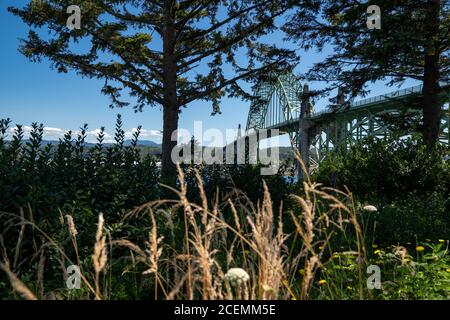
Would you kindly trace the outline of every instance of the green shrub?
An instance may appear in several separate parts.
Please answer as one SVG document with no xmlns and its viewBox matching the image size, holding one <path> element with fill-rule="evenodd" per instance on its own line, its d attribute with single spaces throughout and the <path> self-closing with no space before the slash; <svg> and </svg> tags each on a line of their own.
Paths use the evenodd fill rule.
<svg viewBox="0 0 450 320">
<path fill-rule="evenodd" d="M 450 188 L 450 163 L 443 160 L 446 151 L 444 147 L 438 146 L 433 150 L 429 150 L 417 140 L 409 139 L 390 141 L 370 138 L 350 147 L 347 151 L 338 150 L 331 152 L 321 164 L 318 170 L 314 175 L 314 179 L 327 185 L 339 188 L 346 186 L 360 199 L 365 201 L 378 200 L 390 201 L 402 198 L 412 192 L 423 195 L 435 192 L 448 192 Z"/>
<path fill-rule="evenodd" d="M 379 212 L 374 220 L 377 224 L 376 237 L 378 242 L 383 245 L 403 243 L 414 243 L 419 240 L 421 241 L 428 239 L 436 240 L 446 235 L 450 234 L 450 213 L 448 210 L 448 197 L 441 193 L 435 192 L 428 195 L 409 194 L 402 199 L 392 202 L 384 206 L 379 206 Z"/>
<path fill-rule="evenodd" d="M 253 202 L 260 200 L 263 193 L 263 181 L 265 181 L 271 193 L 272 199 L 275 205 L 279 206 L 282 201 L 285 201 L 290 192 L 291 186 L 284 176 L 285 166 L 280 167 L 278 173 L 274 175 L 261 176 L 260 172 L 262 164 L 252 165 L 202 165 L 196 166 L 188 165 L 183 167 L 186 177 L 186 182 L 189 187 L 188 199 L 195 202 L 201 203 L 197 189 L 197 180 L 195 176 L 195 168 L 201 174 L 202 180 L 205 190 L 206 195 L 209 199 L 213 200 L 218 190 L 221 194 L 220 200 L 223 200 L 230 191 L 240 190 Z"/>
<path fill-rule="evenodd" d="M 124 146 L 124 132 L 120 115 L 116 122 L 115 143 L 111 146 L 105 146 L 104 139 L 105 135 L 103 127 L 98 135 L 95 147 L 87 148 L 85 141 L 88 125 L 83 126 L 75 138 L 70 130 L 56 145 L 44 145 L 43 138 L 44 126 L 33 123 L 29 139 L 25 140 L 23 127 L 18 124 L 12 133 L 12 137 L 8 137 L 10 124 L 10 119 L 0 120 L 0 211 L 17 214 L 23 208 L 27 215 L 32 213 L 34 222 L 47 232 L 52 233 L 59 229 L 60 214 L 71 214 L 77 221 L 79 227 L 94 231 L 98 213 L 103 212 L 107 221 L 113 223 L 119 221 L 125 213 L 136 206 L 159 197 L 159 171 L 153 158 L 149 156 L 142 157 L 137 146 L 140 128 L 135 132 L 130 146 Z M 81 239 L 81 246 L 91 244 L 87 239 Z M 0 229 L 6 227 L 0 223 Z"/>
<path fill-rule="evenodd" d="M 317 283 L 314 294 L 316 298 L 325 299 L 359 299 L 364 296 L 374 299 L 409 300 L 432 299 L 450 299 L 450 258 L 448 250 L 448 240 L 442 239 L 436 243 L 427 243 L 420 246 L 415 246 L 409 250 L 402 246 L 392 246 L 384 248 L 374 249 L 369 254 L 368 261 L 361 266 L 356 255 L 345 252 L 335 252 L 330 260 L 324 264 L 318 277 L 323 282 Z M 381 289 L 367 289 L 367 276 L 365 270 L 369 265 L 378 266 L 380 271 Z"/>
<path fill-rule="evenodd" d="M 370 238 L 383 245 L 420 241 L 439 238 L 450 233 L 450 162 L 444 160 L 446 149 L 440 146 L 431 151 L 414 139 L 391 141 L 368 139 L 351 147 L 348 151 L 336 150 L 329 155 L 312 176 L 315 181 L 341 189 L 348 187 L 361 205 L 370 204 L 378 207 L 378 213 L 372 216 L 371 221 L 367 221 L 367 232 Z"/>
</svg>

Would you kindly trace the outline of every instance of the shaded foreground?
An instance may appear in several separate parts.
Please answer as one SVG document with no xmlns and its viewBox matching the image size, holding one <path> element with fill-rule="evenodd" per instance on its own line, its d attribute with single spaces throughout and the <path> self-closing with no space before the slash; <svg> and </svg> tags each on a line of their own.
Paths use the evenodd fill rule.
<svg viewBox="0 0 450 320">
<path fill-rule="evenodd" d="M 123 226 L 131 226 L 131 221 L 140 220 L 142 238 L 132 241 L 128 238 L 112 239 L 110 230 L 115 227 L 106 224 L 102 214 L 99 214 L 96 233 L 83 235 L 84 230 L 76 230 L 76 220 L 69 214 L 60 216 L 61 229 L 70 241 L 71 249 L 59 243 L 22 215 L 2 214 L 2 220 L 7 219 L 10 227 L 19 233 L 14 251 L 3 247 L 4 259 L 0 267 L 7 273 L 12 289 L 4 298 L 23 297 L 29 299 L 110 299 L 134 298 L 175 299 L 346 299 L 449 298 L 450 260 L 447 240 L 417 246 L 416 252 L 409 252 L 403 245 L 383 249 L 369 246 L 365 227 L 376 213 L 376 207 L 357 208 L 350 193 L 324 187 L 310 181 L 305 182 L 303 195 L 291 195 L 299 209 L 284 214 L 282 208 L 274 213 L 269 190 L 265 184 L 262 202 L 251 203 L 247 197 L 236 190 L 224 204 L 206 199 L 200 174 L 196 173 L 201 204 L 189 202 L 183 171 L 179 169 L 180 190 L 174 190 L 179 198 L 175 200 L 160 200 L 147 203 L 128 213 L 121 222 Z M 32 241 L 36 243 L 39 238 L 47 241 L 33 253 L 36 258 L 35 272 L 23 270 L 17 262 L 23 242 Z M 66 265 L 76 265 L 81 267 L 81 289 L 67 289 Z M 369 289 L 367 267 L 373 265 L 382 269 L 381 289 Z M 94 252 L 79 252 L 78 243 L 80 236 L 90 236 Z M 234 280 L 226 270 L 237 266 L 250 277 Z M 47 284 L 46 279 L 49 269 L 60 276 L 51 278 L 52 284 Z M 24 240 L 24 233 L 33 238 Z M 174 221 L 183 221 L 181 226 Z"/>
<path fill-rule="evenodd" d="M 186 166 L 178 169 L 178 189 L 164 188 L 169 197 L 161 197 L 157 169 L 151 156 L 142 157 L 136 147 L 137 135 L 130 146 L 124 147 L 120 122 L 116 131 L 116 145 L 104 149 L 101 135 L 95 148 L 85 151 L 83 130 L 74 140 L 69 134 L 54 148 L 42 147 L 42 126 L 35 125 L 27 145 L 22 144 L 20 130 L 16 130 L 10 142 L 5 139 L 9 123 L 1 121 L 0 166 L 2 171 L 0 229 L 0 299 L 55 299 L 448 299 L 450 295 L 450 257 L 448 253 L 448 181 L 449 166 L 438 152 L 436 158 L 411 142 L 392 144 L 368 141 L 365 145 L 355 146 L 344 155 L 337 152 L 322 164 L 319 171 L 299 185 L 287 184 L 281 173 L 261 181 L 258 167 L 216 167 Z M 74 270 L 80 270 L 79 283 Z M 386 176 L 379 174 L 381 165 Z M 355 197 L 346 186 L 357 193 Z"/>
</svg>

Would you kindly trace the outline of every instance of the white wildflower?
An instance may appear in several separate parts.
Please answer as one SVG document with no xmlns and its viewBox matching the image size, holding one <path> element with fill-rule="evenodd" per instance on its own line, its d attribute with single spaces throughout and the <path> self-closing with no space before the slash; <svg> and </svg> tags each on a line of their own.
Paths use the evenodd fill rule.
<svg viewBox="0 0 450 320">
<path fill-rule="evenodd" d="M 226 281 L 232 284 L 239 284 L 247 282 L 250 278 L 247 272 L 244 270 L 240 268 L 231 268 L 225 275 L 224 277 L 225 281 Z"/>
<path fill-rule="evenodd" d="M 367 205 L 363 207 L 364 212 L 365 211 L 372 212 L 377 212 L 378 210 L 375 206 L 371 205 Z"/>
</svg>

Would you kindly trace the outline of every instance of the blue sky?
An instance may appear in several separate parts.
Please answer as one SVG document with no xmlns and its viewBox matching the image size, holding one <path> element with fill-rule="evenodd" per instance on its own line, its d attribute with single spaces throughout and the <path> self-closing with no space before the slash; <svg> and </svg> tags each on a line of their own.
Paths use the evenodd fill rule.
<svg viewBox="0 0 450 320">
<path fill-rule="evenodd" d="M 54 139 L 60 137 L 65 130 L 77 130 L 83 123 L 88 123 L 91 133 L 88 140 L 93 141 L 95 130 L 105 125 L 108 134 L 113 133 L 115 120 L 117 113 L 121 113 L 124 123 L 124 128 L 129 136 L 134 128 L 141 124 L 144 129 L 142 139 L 160 142 L 161 138 L 159 132 L 162 128 L 162 112 L 160 108 L 146 108 L 143 112 L 135 113 L 132 108 L 114 109 L 109 109 L 110 99 L 99 92 L 104 82 L 100 80 L 87 79 L 81 77 L 72 72 L 65 74 L 60 74 L 50 68 L 50 62 L 34 63 L 29 61 L 18 52 L 19 38 L 26 38 L 28 27 L 19 18 L 14 16 L 7 11 L 7 6 L 21 6 L 29 1 L 23 0 L 2 0 L 0 8 L 0 36 L 1 40 L 0 79 L 0 118 L 11 118 L 14 123 L 29 125 L 33 122 L 43 123 L 47 127 L 46 134 L 46 139 Z M 239 123 L 245 126 L 250 103 L 236 99 L 224 99 L 221 107 L 222 115 L 211 116 L 211 105 L 202 101 L 193 103 L 183 110 L 180 116 L 179 127 L 193 132 L 194 121 L 203 121 L 203 128 L 217 128 L 223 132 L 227 129 L 236 129 Z M 303 53 L 301 62 L 296 72 L 300 73 L 304 72 L 315 62 L 319 61 L 327 52 L 320 54 L 313 52 Z M 376 84 L 370 87 L 372 91 L 371 96 L 394 90 L 394 88 L 387 88 L 382 84 Z M 289 140 L 285 137 L 281 139 L 281 144 L 287 145 Z M 274 35 L 270 38 L 279 41 L 280 35 Z M 326 103 L 322 100 L 318 108 Z M 312 89 L 318 88 L 312 83 Z"/>
</svg>

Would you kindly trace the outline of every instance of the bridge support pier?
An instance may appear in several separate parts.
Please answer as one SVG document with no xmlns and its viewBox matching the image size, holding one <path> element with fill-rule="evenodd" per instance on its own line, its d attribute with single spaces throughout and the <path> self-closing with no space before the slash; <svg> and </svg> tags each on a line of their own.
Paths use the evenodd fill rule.
<svg viewBox="0 0 450 320">
<path fill-rule="evenodd" d="M 309 171 L 310 148 L 311 140 L 310 134 L 311 132 L 311 122 L 304 118 L 310 113 L 311 109 L 311 103 L 309 97 L 309 87 L 306 83 L 303 88 L 301 107 L 300 111 L 299 124 L 299 128 L 297 134 L 297 147 L 300 153 L 301 159 L 304 165 L 303 169 L 301 164 L 299 164 L 297 170 L 297 177 L 299 181 L 303 179 L 305 174 L 304 170 L 305 170 L 307 175 Z"/>
<path fill-rule="evenodd" d="M 304 165 L 304 168 L 299 163 L 297 175 L 299 180 L 304 179 L 304 170 L 305 170 L 308 175 L 309 170 L 310 160 L 311 132 L 311 122 L 304 119 L 300 119 L 298 135 L 299 139 L 298 138 L 299 144 L 298 149 L 300 153 L 301 159 Z"/>
</svg>

